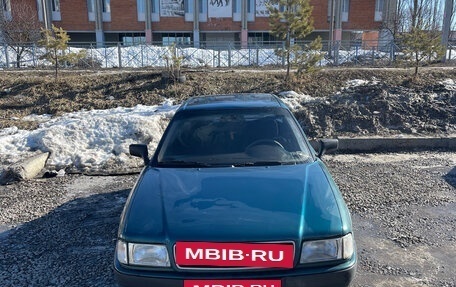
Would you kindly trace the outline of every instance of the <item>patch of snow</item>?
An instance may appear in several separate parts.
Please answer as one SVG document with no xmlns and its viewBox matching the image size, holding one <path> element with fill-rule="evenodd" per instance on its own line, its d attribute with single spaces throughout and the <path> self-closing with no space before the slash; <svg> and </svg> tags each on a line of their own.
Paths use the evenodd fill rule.
<svg viewBox="0 0 456 287">
<path fill-rule="evenodd" d="M 343 90 L 346 89 L 353 88 L 361 86 L 370 86 L 379 84 L 379 79 L 378 81 L 375 77 L 371 80 L 355 79 L 347 81 L 345 86 L 341 89 Z"/>
<path fill-rule="evenodd" d="M 65 168 L 72 170 L 91 172 L 101 172 L 111 170 L 124 171 L 141 166 L 141 160 L 130 156 L 128 150 L 131 143 L 143 143 L 148 145 L 151 152 L 155 149 L 170 119 L 174 114 L 178 106 L 169 101 L 159 106 L 146 106 L 140 105 L 130 108 L 118 108 L 106 110 L 96 110 L 68 113 L 41 123 L 38 129 L 31 131 L 27 131 L 11 128 L 0 130 L 0 169 L 18 160 L 29 156 L 38 151 L 51 153 L 46 166 L 58 170 Z"/>
<path fill-rule="evenodd" d="M 227 46 L 216 49 L 204 49 L 188 47 L 186 48 L 179 47 L 176 51 L 177 56 L 183 57 L 182 66 L 187 67 L 220 67 L 251 66 L 282 65 L 282 57 L 278 56 L 273 48 L 260 48 L 238 49 Z M 150 67 L 165 67 L 166 63 L 165 56 L 172 54 L 168 47 L 148 45 L 138 45 L 136 46 L 106 47 L 100 48 L 91 47 L 87 49 L 71 47 L 67 49 L 70 52 L 78 52 L 84 49 L 88 57 L 99 63 L 102 68 L 107 68 L 122 67 L 127 68 Z M 362 59 L 381 59 L 390 57 L 389 53 L 361 49 L 353 47 L 352 49 L 339 51 L 338 64 L 358 62 Z M 40 66 L 51 65 L 51 63 L 39 57 L 45 53 L 45 49 L 39 47 L 30 51 L 26 51 L 23 55 L 21 62 L 21 66 L 33 67 Z M 0 66 L 5 66 L 7 61 L 11 67 L 15 62 L 16 55 L 14 49 L 8 48 L 8 54 L 0 47 Z M 334 60 L 322 58 L 317 65 L 320 66 L 334 65 Z"/>
<path fill-rule="evenodd" d="M 346 82 L 346 84 L 345 88 L 349 88 L 361 86 L 365 86 L 369 84 L 369 81 L 367 80 L 358 79 L 354 79 Z"/>
<path fill-rule="evenodd" d="M 18 132 L 18 128 L 14 126 L 13 127 L 5 128 L 1 130 L 0 131 L 0 137 L 2 137 L 14 134 Z"/>
<path fill-rule="evenodd" d="M 52 117 L 52 115 L 46 114 L 40 115 L 33 114 L 26 116 L 21 119 L 24 121 L 30 121 L 34 122 L 43 123 L 49 121 Z"/>
<path fill-rule="evenodd" d="M 301 109 L 303 105 L 311 103 L 318 103 L 326 101 L 326 99 L 324 98 L 319 98 L 313 97 L 309 95 L 303 94 L 299 94 L 294 91 L 285 91 L 278 94 L 282 101 L 292 110 L 297 110 Z"/>
<path fill-rule="evenodd" d="M 444 80 L 439 82 L 439 84 L 444 85 L 447 90 L 456 90 L 456 84 L 454 80 L 452 79 L 446 79 Z"/>
</svg>

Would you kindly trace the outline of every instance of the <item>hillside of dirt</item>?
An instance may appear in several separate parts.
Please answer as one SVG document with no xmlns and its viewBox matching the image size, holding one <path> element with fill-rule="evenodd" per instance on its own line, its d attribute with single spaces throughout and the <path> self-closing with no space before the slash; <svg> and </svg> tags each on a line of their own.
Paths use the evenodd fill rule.
<svg viewBox="0 0 456 287">
<path fill-rule="evenodd" d="M 176 104 L 189 97 L 206 94 L 263 92 L 278 94 L 285 91 L 295 91 L 293 110 L 307 133 L 311 137 L 333 136 L 409 134 L 414 135 L 443 135 L 456 134 L 456 69 L 452 68 L 423 69 L 418 79 L 411 79 L 411 70 L 395 69 L 326 69 L 294 79 L 288 83 L 284 82 L 284 73 L 279 71 L 237 70 L 185 70 L 186 82 L 167 85 L 162 82 L 160 70 L 139 70 L 123 71 L 115 70 L 93 71 L 63 71 L 60 75 L 59 79 L 55 79 L 50 71 L 0 71 L 0 129 L 15 126 L 21 129 L 35 129 L 39 123 L 22 119 L 29 114 L 50 114 L 54 116 L 73 111 L 134 106 L 138 104 L 147 105 L 158 105 L 166 99 L 173 99 Z M 286 100 L 290 97 L 289 93 L 281 96 Z"/>
</svg>

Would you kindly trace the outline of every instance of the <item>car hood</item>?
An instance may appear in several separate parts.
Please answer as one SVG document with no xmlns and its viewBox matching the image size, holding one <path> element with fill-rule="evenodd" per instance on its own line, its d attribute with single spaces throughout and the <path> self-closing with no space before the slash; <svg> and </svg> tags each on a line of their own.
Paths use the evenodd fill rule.
<svg viewBox="0 0 456 287">
<path fill-rule="evenodd" d="M 155 168 L 147 167 L 143 172 L 128 201 L 122 221 L 119 236 L 127 240 L 139 242 L 214 241 L 234 242 L 296 240 L 339 235 L 345 233 L 349 223 L 344 218 L 345 211 L 341 212 L 341 202 L 340 195 L 322 163 L 318 161 L 313 163 L 288 166 L 254 167 L 193 168 Z M 346 208 L 342 201 L 342 208 Z"/>
</svg>

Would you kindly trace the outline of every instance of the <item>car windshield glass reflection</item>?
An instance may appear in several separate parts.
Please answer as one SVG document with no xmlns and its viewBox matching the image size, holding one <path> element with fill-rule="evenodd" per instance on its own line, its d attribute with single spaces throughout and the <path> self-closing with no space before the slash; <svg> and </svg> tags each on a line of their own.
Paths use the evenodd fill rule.
<svg viewBox="0 0 456 287">
<path fill-rule="evenodd" d="M 172 121 L 163 141 L 161 148 L 158 153 L 157 164 L 163 167 L 196 167 L 219 166 L 250 166 L 294 164 L 306 162 L 311 158 L 303 137 L 296 123 L 289 112 L 283 109 L 249 109 L 202 111 L 186 111 L 181 113 Z"/>
</svg>

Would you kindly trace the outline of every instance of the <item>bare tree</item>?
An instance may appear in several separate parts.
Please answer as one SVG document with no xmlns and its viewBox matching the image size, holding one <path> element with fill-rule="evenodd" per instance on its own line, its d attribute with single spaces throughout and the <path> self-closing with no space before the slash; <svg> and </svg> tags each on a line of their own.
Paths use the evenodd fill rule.
<svg viewBox="0 0 456 287">
<path fill-rule="evenodd" d="M 407 22 L 406 13 L 407 15 L 407 0 L 397 0 L 396 6 L 394 12 L 390 16 L 387 21 L 383 21 L 380 30 L 388 30 L 394 41 L 396 41 L 399 35 L 406 30 Z"/>
<path fill-rule="evenodd" d="M 441 29 L 441 25 L 443 18 L 443 8 L 442 4 L 440 0 L 411 0 L 406 1 L 406 7 L 408 14 L 404 15 L 411 20 L 408 26 L 409 30 L 413 28 L 419 28 L 425 30 L 432 31 L 436 31 Z"/>
<path fill-rule="evenodd" d="M 450 31 L 456 31 L 456 1 L 453 1 L 453 5 L 451 13 L 451 20 Z"/>
<path fill-rule="evenodd" d="M 32 45 L 36 43 L 40 38 L 40 25 L 35 10 L 31 7 L 29 3 L 24 0 L 15 1 L 11 18 L 5 17 L 0 17 L 0 29 L 3 40 L 7 45 L 15 51 L 16 57 L 16 67 L 20 67 L 21 60 L 24 54 L 30 51 Z"/>
<path fill-rule="evenodd" d="M 441 26 L 439 19 L 440 15 L 436 15 L 434 5 L 440 5 L 440 1 L 438 4 L 435 0 L 413 0 L 408 3 L 407 9 L 410 21 L 408 28 L 401 36 L 403 51 L 407 59 L 413 62 L 414 68 L 414 76 L 417 77 L 419 67 L 427 63 L 441 59 L 444 54 L 444 48 L 441 43 L 441 34 L 439 30 Z"/>
</svg>

